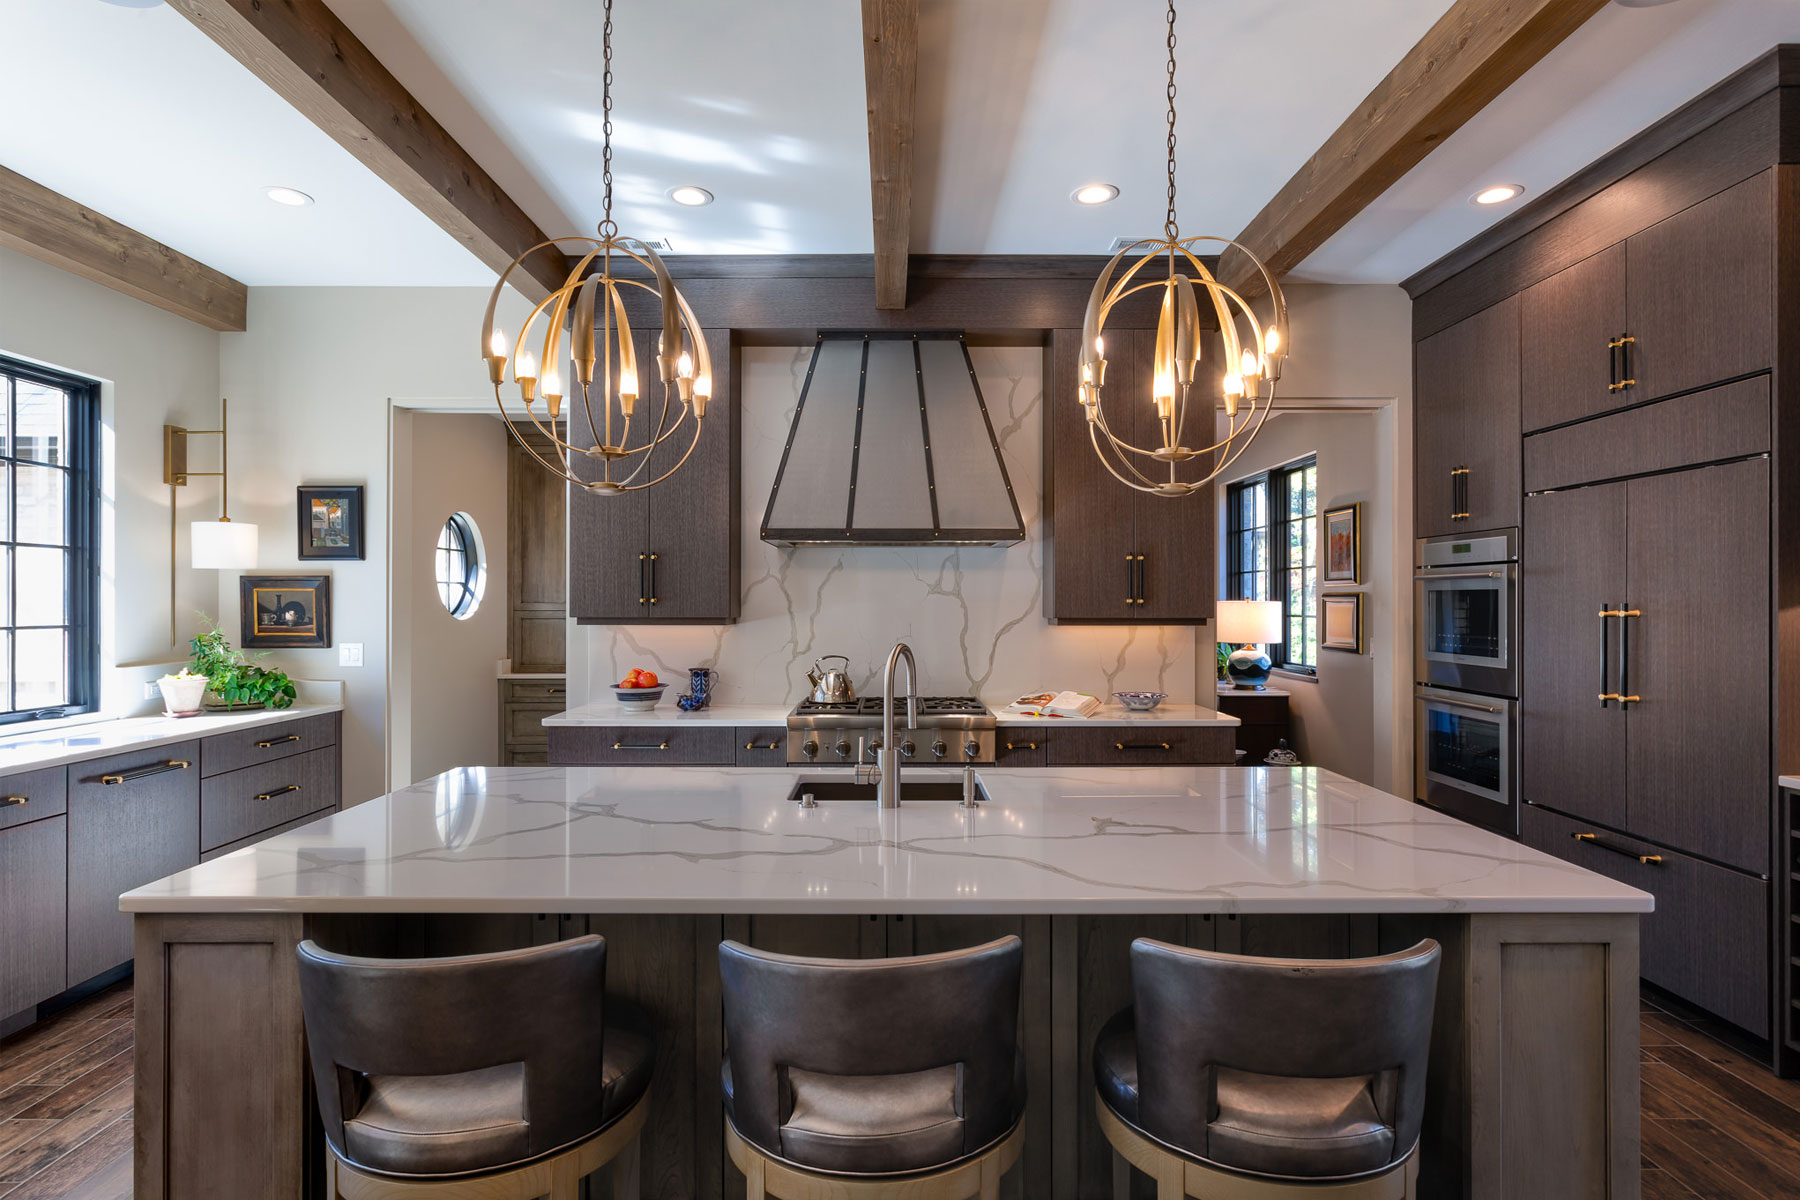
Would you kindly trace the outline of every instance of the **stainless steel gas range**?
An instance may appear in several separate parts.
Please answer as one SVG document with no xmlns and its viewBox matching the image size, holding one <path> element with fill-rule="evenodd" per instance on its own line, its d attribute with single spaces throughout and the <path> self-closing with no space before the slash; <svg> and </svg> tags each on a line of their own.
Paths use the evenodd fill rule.
<svg viewBox="0 0 1800 1200">
<path fill-rule="evenodd" d="M 801 701 L 787 717 L 787 762 L 798 764 L 831 763 L 855 765 L 861 755 L 871 763 L 881 738 L 882 699 L 866 697 L 842 702 Z M 970 697 L 920 697 L 917 701 L 917 725 L 899 730 L 901 756 L 917 763 L 992 764 L 995 760 L 995 716 L 980 700 Z M 906 701 L 901 697 L 895 700 L 897 726 L 906 724 Z"/>
</svg>

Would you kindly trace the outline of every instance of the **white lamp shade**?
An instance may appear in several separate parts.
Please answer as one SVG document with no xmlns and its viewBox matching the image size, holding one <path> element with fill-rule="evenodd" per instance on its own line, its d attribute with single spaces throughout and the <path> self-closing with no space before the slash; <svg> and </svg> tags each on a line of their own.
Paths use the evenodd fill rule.
<svg viewBox="0 0 1800 1200">
<path fill-rule="evenodd" d="M 191 526 L 191 564 L 194 569 L 254 569 L 258 561 L 258 527 L 254 524 L 216 520 L 193 522 Z"/>
<path fill-rule="evenodd" d="M 1277 643 L 1283 641 L 1283 605 L 1278 601 L 1219 601 L 1216 607 L 1216 640 L 1234 644 L 1258 644 Z"/>
</svg>

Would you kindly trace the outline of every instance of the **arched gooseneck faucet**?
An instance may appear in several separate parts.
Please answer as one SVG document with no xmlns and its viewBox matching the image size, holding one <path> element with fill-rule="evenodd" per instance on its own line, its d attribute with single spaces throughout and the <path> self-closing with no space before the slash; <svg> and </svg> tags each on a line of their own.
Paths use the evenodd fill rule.
<svg viewBox="0 0 1800 1200">
<path fill-rule="evenodd" d="M 903 660 L 906 666 L 907 686 L 907 725 L 910 730 L 918 725 L 916 673 L 916 665 L 912 651 L 904 642 L 898 642 L 891 652 L 884 671 L 882 698 L 882 733 L 877 755 L 878 772 L 877 799 L 879 809 L 895 808 L 899 806 L 901 792 L 900 775 L 903 752 L 895 726 L 895 678 L 897 665 Z"/>
</svg>

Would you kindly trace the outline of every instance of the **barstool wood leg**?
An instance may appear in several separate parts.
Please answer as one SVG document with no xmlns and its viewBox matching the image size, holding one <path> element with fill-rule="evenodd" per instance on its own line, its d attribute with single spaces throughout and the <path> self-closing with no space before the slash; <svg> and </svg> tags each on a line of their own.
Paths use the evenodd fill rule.
<svg viewBox="0 0 1800 1200">
<path fill-rule="evenodd" d="M 983 1161 L 981 1169 L 979 1200 L 999 1200 L 1000 1186 L 1003 1171 L 999 1158 L 992 1157 Z"/>
<path fill-rule="evenodd" d="M 640 1200 L 641 1160 L 641 1130 L 619 1153 L 606 1167 L 610 1200 Z"/>
<path fill-rule="evenodd" d="M 1113 1200 L 1131 1200 L 1131 1165 L 1115 1148 L 1112 1152 L 1112 1190 Z"/>
<path fill-rule="evenodd" d="M 550 1200 L 579 1200 L 580 1192 L 580 1177 L 576 1158 L 572 1155 L 563 1155 L 552 1162 Z"/>
<path fill-rule="evenodd" d="M 1156 1178 L 1158 1200 L 1185 1200 L 1186 1194 L 1184 1184 L 1185 1171 L 1183 1163 L 1171 1155 L 1168 1160 L 1160 1164 Z"/>
<path fill-rule="evenodd" d="M 758 1156 L 752 1155 L 744 1168 L 746 1179 L 746 1200 L 766 1200 L 765 1182 L 766 1178 L 766 1163 Z"/>
</svg>

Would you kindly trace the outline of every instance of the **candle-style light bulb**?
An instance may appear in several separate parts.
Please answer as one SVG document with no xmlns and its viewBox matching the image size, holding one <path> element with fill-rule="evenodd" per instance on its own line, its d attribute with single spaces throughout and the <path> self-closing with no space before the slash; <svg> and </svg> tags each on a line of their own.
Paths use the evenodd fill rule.
<svg viewBox="0 0 1800 1200">
<path fill-rule="evenodd" d="M 560 378 L 556 368 L 552 366 L 545 369 L 542 379 L 542 388 L 546 395 L 561 396 Z"/>
<path fill-rule="evenodd" d="M 620 370 L 619 385 L 620 396 L 634 398 L 639 394 L 637 373 L 635 369 L 625 368 Z"/>
<path fill-rule="evenodd" d="M 1265 336 L 1265 349 L 1271 353 L 1278 352 L 1281 348 L 1281 339 L 1280 334 L 1276 327 L 1272 325 L 1267 330 Z"/>
<path fill-rule="evenodd" d="M 677 373 L 682 378 L 692 378 L 694 373 L 693 359 L 690 354 L 684 351 L 679 357 L 677 363 Z"/>
<path fill-rule="evenodd" d="M 536 362 L 535 357 L 530 350 L 520 350 L 515 365 L 515 378 L 519 379 L 536 377 Z"/>
<path fill-rule="evenodd" d="M 1252 351 L 1246 349 L 1242 352 L 1240 366 L 1240 374 L 1245 377 L 1257 376 L 1261 373 L 1256 356 Z"/>
<path fill-rule="evenodd" d="M 1174 395 L 1174 377 L 1172 372 L 1157 371 L 1153 379 L 1153 398 L 1157 400 L 1165 400 L 1172 399 Z"/>
<path fill-rule="evenodd" d="M 502 328 L 496 327 L 491 333 L 489 345 L 490 356 L 497 358 L 505 358 L 508 353 L 508 345 L 506 336 Z"/>
</svg>

